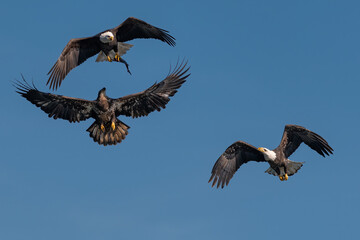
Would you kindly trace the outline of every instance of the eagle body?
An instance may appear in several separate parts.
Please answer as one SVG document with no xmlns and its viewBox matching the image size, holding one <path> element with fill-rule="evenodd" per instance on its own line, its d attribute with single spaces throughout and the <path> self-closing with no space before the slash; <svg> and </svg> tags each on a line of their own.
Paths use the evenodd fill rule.
<svg viewBox="0 0 360 240">
<path fill-rule="evenodd" d="M 100 49 L 101 49 L 98 54 L 103 53 L 107 56 L 109 55 L 110 51 L 112 51 L 116 53 L 117 51 L 118 53 L 118 44 L 115 38 L 110 42 L 104 43 L 100 41 L 99 40 L 100 44 Z"/>
<path fill-rule="evenodd" d="M 109 107 L 111 103 L 110 104 L 109 99 L 106 95 L 106 88 L 104 88 L 100 90 L 98 94 L 97 103 L 98 108 L 103 111 L 106 112 L 109 110 Z"/>
<path fill-rule="evenodd" d="M 285 176 L 291 176 L 295 174 L 302 166 L 304 162 L 294 162 L 287 158 L 285 156 L 282 150 L 280 149 L 269 150 L 265 148 L 261 148 L 257 150 L 263 151 L 264 156 L 265 160 L 269 163 L 270 167 L 265 172 L 273 175 L 281 177 L 280 179 L 284 180 L 288 177 Z M 275 157 L 273 158 L 268 158 L 269 154 L 270 154 Z"/>
<path fill-rule="evenodd" d="M 120 56 L 124 55 L 133 45 L 129 44 L 127 44 L 117 41 L 116 37 L 116 33 L 110 30 L 107 30 L 94 36 L 93 38 L 98 39 L 99 47 L 99 54 L 97 60 L 96 58 L 97 63 L 99 61 L 108 61 L 108 59 L 106 58 L 99 60 L 100 56 L 104 56 L 108 57 L 109 56 L 111 61 L 116 61 L 115 56 L 117 54 Z M 128 48 L 124 49 L 126 48 L 122 46 L 128 46 Z"/>
<path fill-rule="evenodd" d="M 121 142 L 128 133 L 129 126 L 128 126 L 117 118 L 121 115 L 135 118 L 145 116 L 154 111 L 159 111 L 165 108 L 166 104 L 170 101 L 170 97 L 174 96 L 177 91 L 182 85 L 190 74 L 186 74 L 190 68 L 186 68 L 186 64 L 182 63 L 174 68 L 163 81 L 154 84 L 146 90 L 141 92 L 115 99 L 111 98 L 106 95 L 106 88 L 99 90 L 97 99 L 93 101 L 82 99 L 69 97 L 38 91 L 34 85 L 30 86 L 26 81 L 14 83 L 18 93 L 29 101 L 42 109 L 51 118 L 55 119 L 59 118 L 73 122 L 77 122 L 92 118 L 96 120 L 87 130 L 91 138 L 100 145 L 114 145 Z"/>
<path fill-rule="evenodd" d="M 112 105 L 111 99 L 106 96 L 106 90 L 104 87 L 103 89 L 99 91 L 98 97 L 96 100 L 96 102 L 97 108 L 93 117 L 94 118 L 95 118 L 97 122 L 104 125 L 105 124 L 116 119 L 115 112 L 113 109 L 110 109 L 111 103 Z"/>
<path fill-rule="evenodd" d="M 289 159 L 289 157 L 303 142 L 316 152 L 323 156 L 332 154 L 333 150 L 329 145 L 326 140 L 319 135 L 301 126 L 295 125 L 286 125 L 284 131 L 280 144 L 277 148 L 271 150 L 262 147 L 257 148 L 243 141 L 238 141 L 229 146 L 225 151 L 218 159 L 214 165 L 210 176 L 209 182 L 213 181 L 212 186 L 214 186 L 217 182 L 217 187 L 228 185 L 230 180 L 241 165 L 250 161 L 263 162 L 267 162 L 270 166 L 265 172 L 275 176 L 278 176 L 281 181 L 288 180 L 288 176 L 292 176 L 303 166 L 303 162 L 294 162 Z"/>
<path fill-rule="evenodd" d="M 121 24 L 115 28 L 106 30 L 91 37 L 71 39 L 65 47 L 56 62 L 50 70 L 48 74 L 49 78 L 47 82 L 53 90 L 58 88 L 69 72 L 74 68 L 78 66 L 91 57 L 98 54 L 96 62 L 107 61 L 111 62 L 114 61 L 124 63 L 128 71 L 131 75 L 128 64 L 121 56 L 125 54 L 133 45 L 125 43 L 126 42 L 138 38 L 157 39 L 166 43 L 171 46 L 175 46 L 175 38 L 168 34 L 168 31 L 151 25 L 139 19 L 130 17 Z"/>
</svg>

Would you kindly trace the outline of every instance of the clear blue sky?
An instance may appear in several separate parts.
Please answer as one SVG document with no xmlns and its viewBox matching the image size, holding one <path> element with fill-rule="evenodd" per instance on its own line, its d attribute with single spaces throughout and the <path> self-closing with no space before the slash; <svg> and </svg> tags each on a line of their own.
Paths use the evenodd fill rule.
<svg viewBox="0 0 360 240">
<path fill-rule="evenodd" d="M 0 240 L 121 239 L 284 239 L 353 239 L 358 230 L 360 209 L 359 153 L 360 23 L 360 3 L 356 1 L 253 1 L 111 1 L 103 4 L 99 1 L 13 1 L 1 2 L 0 12 L 1 76 L 0 193 Z M 131 42 L 134 46 L 124 57 L 130 65 L 132 76 L 127 73 L 123 64 L 113 63 L 95 63 L 95 57 L 71 72 L 56 93 L 68 96 L 95 99 L 100 88 L 107 87 L 107 94 L 114 98 L 144 90 L 156 81 L 161 81 L 178 58 L 187 58 L 191 67 L 191 76 L 163 111 L 155 112 L 142 119 L 119 118 L 131 127 L 128 137 L 120 145 L 105 147 L 95 144 L 86 131 L 93 120 L 72 124 L 63 120 L 54 120 L 15 93 L 10 81 L 19 79 L 22 72 L 28 80 L 33 79 L 39 90 L 49 91 L 45 85 L 48 72 L 70 38 L 91 36 L 103 30 L 117 26 L 129 16 L 134 16 L 169 31 L 177 40 L 177 46 L 173 48 L 156 40 L 136 40 Z M 306 146 L 302 146 L 290 157 L 294 161 L 305 161 L 303 168 L 286 182 L 265 173 L 268 164 L 250 163 L 242 166 L 228 186 L 222 190 L 211 188 L 207 182 L 213 165 L 222 152 L 235 141 L 242 140 L 258 147 L 275 148 L 279 143 L 285 124 L 302 125 L 324 137 L 335 150 L 334 155 L 325 159 Z"/>
</svg>

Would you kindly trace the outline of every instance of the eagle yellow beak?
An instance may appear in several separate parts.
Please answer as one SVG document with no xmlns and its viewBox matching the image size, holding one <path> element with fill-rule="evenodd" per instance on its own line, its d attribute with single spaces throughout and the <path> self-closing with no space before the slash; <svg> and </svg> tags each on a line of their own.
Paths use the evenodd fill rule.
<svg viewBox="0 0 360 240">
<path fill-rule="evenodd" d="M 111 42 L 114 38 L 115 37 L 110 36 L 110 37 Z"/>
<path fill-rule="evenodd" d="M 258 150 L 262 152 L 265 152 L 263 147 L 259 147 Z"/>
</svg>

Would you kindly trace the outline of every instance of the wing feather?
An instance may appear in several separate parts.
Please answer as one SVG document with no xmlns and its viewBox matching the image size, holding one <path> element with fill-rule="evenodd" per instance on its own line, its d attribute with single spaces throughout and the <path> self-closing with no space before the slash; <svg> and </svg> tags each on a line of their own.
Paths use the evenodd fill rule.
<svg viewBox="0 0 360 240">
<path fill-rule="evenodd" d="M 167 106 L 164 106 L 170 101 L 170 97 L 174 96 L 177 91 L 186 80 L 186 78 L 191 74 L 187 74 L 190 67 L 186 68 L 186 64 L 181 63 L 178 67 L 175 67 L 175 70 L 168 75 L 162 82 L 156 83 L 146 90 L 142 92 L 126 96 L 118 99 L 114 99 L 114 103 L 116 116 L 121 115 L 130 116 L 134 118 L 145 116 L 152 112 L 156 110 L 159 111 Z"/>
<path fill-rule="evenodd" d="M 50 84 L 49 88 L 56 89 L 60 86 L 62 82 L 70 71 L 81 64 L 89 58 L 93 56 L 101 50 L 100 45 L 98 34 L 92 37 L 84 38 L 71 39 L 63 50 L 60 56 L 47 75 L 51 74 L 50 75 L 46 85 Z"/>
<path fill-rule="evenodd" d="M 283 150 L 286 158 L 288 158 L 303 142 L 318 153 L 324 157 L 327 155 L 332 154 L 333 150 L 329 145 L 327 141 L 319 135 L 303 127 L 295 125 L 286 125 L 284 131 L 280 146 L 276 149 Z"/>
<path fill-rule="evenodd" d="M 167 43 L 171 46 L 175 46 L 175 38 L 170 35 L 166 30 L 152 26 L 144 21 L 131 17 L 130 17 L 117 27 L 112 30 L 116 32 L 117 41 L 124 42 L 138 38 L 151 38 L 160 40 Z"/>
<path fill-rule="evenodd" d="M 261 152 L 255 147 L 245 142 L 241 141 L 237 141 L 227 148 L 225 152 L 220 156 L 214 165 L 211 174 L 211 176 L 208 182 L 210 183 L 213 179 L 212 187 L 217 184 L 217 188 L 227 186 L 235 173 L 240 167 L 241 165 L 246 163 L 250 161 L 262 162 L 266 162 L 263 153 Z"/>
<path fill-rule="evenodd" d="M 67 120 L 70 122 L 77 122 L 85 120 L 91 117 L 92 111 L 95 105 L 95 102 L 82 99 L 74 98 L 58 95 L 38 91 L 34 85 L 32 86 L 26 82 L 26 81 L 23 77 L 23 82 L 15 82 L 14 85 L 16 88 L 18 93 L 32 103 L 39 107 L 51 117 L 55 119 L 59 118 Z"/>
</svg>

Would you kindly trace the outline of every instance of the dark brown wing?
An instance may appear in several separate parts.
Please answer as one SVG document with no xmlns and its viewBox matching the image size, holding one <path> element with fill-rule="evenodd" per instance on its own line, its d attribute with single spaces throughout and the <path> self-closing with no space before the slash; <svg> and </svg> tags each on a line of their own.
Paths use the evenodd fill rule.
<svg viewBox="0 0 360 240">
<path fill-rule="evenodd" d="M 151 38 L 160 40 L 167 43 L 171 46 L 175 46 L 175 38 L 168 34 L 168 31 L 155 27 L 139 19 L 134 18 L 130 17 L 117 27 L 112 30 L 116 33 L 117 41 L 124 42 L 138 38 Z"/>
<path fill-rule="evenodd" d="M 156 110 L 159 111 L 170 101 L 170 97 L 174 96 L 177 91 L 186 80 L 185 79 L 191 74 L 186 74 L 190 68 L 185 69 L 186 63 L 184 64 L 180 64 L 179 67 L 175 67 L 175 70 L 168 75 L 164 80 L 159 83 L 156 83 L 146 90 L 142 92 L 135 94 L 129 95 L 118 99 L 114 99 L 114 103 L 116 116 L 121 115 L 130 116 L 134 118 L 145 116 L 152 112 Z"/>
<path fill-rule="evenodd" d="M 16 87 L 18 93 L 32 103 L 39 107 L 45 112 L 48 113 L 49 118 L 53 117 L 55 119 L 59 118 L 67 120 L 70 122 L 77 122 L 88 119 L 91 115 L 93 109 L 95 105 L 95 101 L 89 101 L 81 99 L 73 98 L 47 93 L 42 92 L 37 90 L 35 86 L 30 86 L 23 77 L 23 82 L 17 82 L 13 85 Z"/>
<path fill-rule="evenodd" d="M 284 131 L 282 139 L 280 144 L 277 149 L 284 152 L 286 158 L 288 158 L 300 145 L 303 142 L 311 148 L 317 152 L 324 157 L 327 155 L 332 154 L 333 149 L 329 145 L 326 140 L 317 134 L 303 127 L 295 125 L 286 125 Z"/>
<path fill-rule="evenodd" d="M 60 56 L 54 65 L 49 72 L 50 76 L 47 82 L 47 86 L 50 82 L 49 88 L 56 89 L 59 87 L 66 76 L 72 69 L 78 66 L 86 60 L 91 57 L 98 53 L 101 49 L 100 48 L 100 44 L 98 35 L 87 38 L 83 38 L 71 39 L 66 46 L 62 52 Z"/>
<path fill-rule="evenodd" d="M 235 173 L 240 167 L 241 165 L 250 161 L 262 162 L 266 162 L 263 153 L 253 146 L 249 144 L 242 141 L 237 141 L 227 148 L 225 152 L 221 155 L 214 165 L 212 170 L 212 174 L 208 182 L 211 182 L 213 179 L 212 188 L 217 182 L 217 189 L 220 185 L 222 189 L 226 183 L 226 187 L 229 183 L 229 182 Z"/>
</svg>

